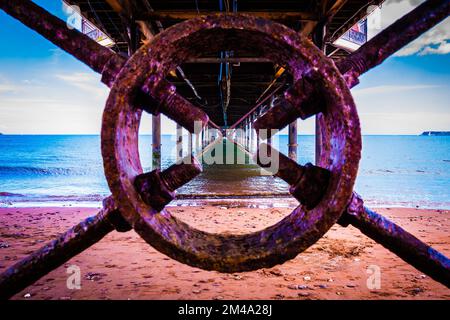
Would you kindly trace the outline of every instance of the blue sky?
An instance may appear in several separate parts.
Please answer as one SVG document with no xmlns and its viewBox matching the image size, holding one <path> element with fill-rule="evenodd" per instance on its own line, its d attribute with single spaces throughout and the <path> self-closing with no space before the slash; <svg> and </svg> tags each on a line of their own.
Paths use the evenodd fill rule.
<svg viewBox="0 0 450 320">
<path fill-rule="evenodd" d="M 97 134 L 100 130 L 102 111 L 109 92 L 108 88 L 100 83 L 100 76 L 72 57 L 60 50 L 36 33 L 0 11 L 0 103 L 0 132 L 10 134 Z M 379 66 L 361 77 L 359 85 L 352 90 L 359 112 L 363 134 L 416 134 L 426 130 L 450 130 L 450 24 L 448 19 Z M 388 0 L 380 11 L 380 23 L 382 28 L 410 10 L 421 1 L 413 0 Z M 61 2 L 53 0 L 36 0 L 35 2 L 66 21 L 67 15 L 63 12 Z M 299 122 L 300 133 L 310 134 L 314 132 L 314 122 L 310 120 Z M 173 133 L 175 126 L 171 121 L 163 119 L 163 133 Z M 142 132 L 150 132 L 150 117 L 146 117 L 142 125 Z"/>
</svg>

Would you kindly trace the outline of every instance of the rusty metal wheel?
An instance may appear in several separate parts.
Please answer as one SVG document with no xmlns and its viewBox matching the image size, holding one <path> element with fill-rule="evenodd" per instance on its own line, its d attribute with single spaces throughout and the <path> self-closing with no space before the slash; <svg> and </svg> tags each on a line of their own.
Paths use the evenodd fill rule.
<svg viewBox="0 0 450 320">
<path fill-rule="evenodd" d="M 308 40 L 286 27 L 271 21 L 244 15 L 215 15 L 193 19 L 176 25 L 157 35 L 151 43 L 141 48 L 134 56 L 130 58 L 117 77 L 111 90 L 103 116 L 102 133 L 102 153 L 107 181 L 121 213 L 127 221 L 142 238 L 159 251 L 183 263 L 204 269 L 231 272 L 253 270 L 278 264 L 294 257 L 321 238 L 343 213 L 351 197 L 360 158 L 361 138 L 358 115 L 351 94 L 342 76 L 332 61 Z M 173 99 L 175 88 L 163 80 L 169 72 L 188 58 L 197 57 L 204 53 L 231 49 L 253 51 L 285 67 L 292 75 L 295 83 L 313 74 L 321 89 L 324 104 L 321 109 L 323 151 L 319 164 L 330 172 L 330 179 L 320 200 L 311 210 L 301 205 L 279 222 L 263 230 L 243 235 L 213 234 L 196 229 L 177 219 L 164 209 L 160 212 L 144 201 L 135 187 L 135 178 L 143 175 L 138 150 L 138 132 L 142 110 L 136 98 L 138 89 L 142 87 L 157 100 L 188 113 L 190 104 L 185 100 Z"/>
</svg>

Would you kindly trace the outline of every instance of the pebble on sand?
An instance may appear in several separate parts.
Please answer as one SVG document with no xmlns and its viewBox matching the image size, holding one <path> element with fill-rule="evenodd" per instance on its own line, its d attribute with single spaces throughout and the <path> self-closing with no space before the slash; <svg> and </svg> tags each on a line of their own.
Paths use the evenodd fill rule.
<svg viewBox="0 0 450 320">
<path fill-rule="evenodd" d="M 299 292 L 298 295 L 299 296 L 305 297 L 310 295 L 310 293 L 306 292 Z"/>
<path fill-rule="evenodd" d="M 306 285 L 300 285 L 296 287 L 301 290 L 310 289 L 310 287 Z"/>
<path fill-rule="evenodd" d="M 7 243 L 5 242 L 1 242 L 3 243 L 0 243 L 0 248 L 8 248 L 11 246 Z"/>
</svg>

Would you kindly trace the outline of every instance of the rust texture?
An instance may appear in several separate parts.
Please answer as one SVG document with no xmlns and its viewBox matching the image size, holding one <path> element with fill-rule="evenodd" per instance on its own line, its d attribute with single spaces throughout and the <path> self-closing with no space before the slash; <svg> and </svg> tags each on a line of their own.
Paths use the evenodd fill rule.
<svg viewBox="0 0 450 320">
<path fill-rule="evenodd" d="M 344 226 L 352 225 L 357 228 L 363 233 L 394 253 L 405 261 L 432 278 L 450 288 L 450 259 L 417 238 L 386 218 L 364 206 L 363 201 L 359 195 L 354 193 L 345 214 L 341 217 L 338 223 Z"/>
<path fill-rule="evenodd" d="M 160 110 L 168 117 L 176 122 L 189 131 L 194 133 L 195 124 L 196 120 L 202 122 L 202 127 L 208 124 L 209 119 L 206 113 L 200 109 L 193 106 L 191 102 L 190 102 L 180 95 L 176 94 L 176 87 L 164 79 L 154 76 L 150 76 L 147 80 L 142 88 L 144 94 L 138 95 L 139 100 L 138 100 L 137 104 L 142 104 L 143 109 L 155 115 L 159 114 Z M 152 97 L 158 97 L 159 101 L 149 101 Z M 147 106 L 151 106 L 151 109 L 147 109 Z"/>
<path fill-rule="evenodd" d="M 325 104 L 322 91 L 324 84 L 315 72 L 313 75 L 308 75 L 302 78 L 285 91 L 284 95 L 278 99 L 276 101 L 272 108 L 256 120 L 253 126 L 257 131 L 261 129 L 282 129 L 297 119 L 297 118 L 306 119 L 323 111 L 323 107 Z M 270 137 L 270 131 L 268 131 L 269 135 Z"/>
<path fill-rule="evenodd" d="M 39 250 L 11 267 L 0 275 L 0 298 L 8 298 L 101 239 L 108 233 L 114 230 L 125 232 L 132 228 L 146 241 L 159 251 L 183 263 L 205 269 L 226 272 L 246 271 L 276 265 L 294 257 L 318 240 L 337 222 L 343 225 L 351 224 L 432 278 L 449 286 L 449 259 L 385 218 L 364 207 L 362 200 L 352 192 L 361 154 L 361 138 L 359 120 L 349 88 L 356 84 L 358 76 L 379 64 L 396 51 L 447 17 L 450 10 L 450 2 L 446 0 L 429 0 L 382 32 L 347 58 L 336 65 L 308 40 L 292 30 L 280 24 L 260 18 L 241 14 L 201 16 L 176 25 L 157 35 L 152 42 L 142 47 L 129 60 L 103 47 L 78 31 L 68 29 L 66 24 L 29 0 L 0 1 L 0 8 L 39 33 L 102 75 L 102 81 L 112 89 L 103 115 L 102 132 L 102 153 L 106 176 L 113 196 L 104 200 L 104 207 L 96 216 L 85 220 Z M 192 179 L 202 170 L 198 163 L 176 165 L 163 172 L 157 171 L 144 175 L 138 153 L 138 129 L 143 110 L 157 115 L 161 112 L 193 132 L 194 121 L 200 121 L 204 127 L 210 121 L 206 114 L 176 93 L 174 86 L 165 80 L 167 74 L 183 62 L 201 56 L 206 48 L 207 52 L 242 49 L 258 52 L 262 57 L 285 67 L 292 76 L 294 84 L 285 94 L 278 104 L 256 123 L 256 129 L 281 128 L 299 118 L 305 119 L 316 114 L 320 124 L 321 152 L 317 167 L 310 164 L 302 166 L 280 154 L 278 175 L 291 185 L 290 191 L 302 204 L 280 222 L 263 230 L 246 235 L 212 234 L 193 228 L 171 215 L 164 207 L 175 195 L 175 189 Z"/>
<path fill-rule="evenodd" d="M 32 254 L 23 259 L 0 274 L 0 299 L 7 299 L 33 283 L 48 273 L 99 241 L 111 231 L 126 232 L 131 230 L 131 225 L 125 220 L 112 196 L 103 199 L 103 209 L 95 216 L 86 219 L 64 233 L 54 240 Z M 156 169 L 159 180 L 146 184 L 146 188 L 153 191 L 156 199 L 160 199 L 160 195 L 167 191 L 172 192 L 186 183 L 201 172 L 201 165 L 193 159 L 189 159 L 190 163 L 173 165 L 162 172 Z M 147 194 L 147 198 L 151 202 L 152 194 Z"/>
<path fill-rule="evenodd" d="M 430 0 L 425 2 L 401 18 L 381 32 L 352 54 L 337 63 L 338 70 L 343 74 L 348 86 L 351 88 L 359 82 L 358 77 L 362 74 L 382 63 L 386 59 L 394 53 L 446 18 L 450 13 L 450 1 L 446 0 Z M 254 126 L 257 129 L 266 128 L 281 129 L 298 118 L 304 119 L 321 111 L 321 107 L 323 103 L 321 93 L 317 89 L 317 84 L 312 83 L 312 86 L 308 86 L 306 79 L 301 79 L 296 85 L 303 87 L 302 92 L 295 91 L 287 92 L 280 102 L 257 120 Z"/>
<path fill-rule="evenodd" d="M 103 115 L 102 136 L 102 151 L 106 176 L 111 190 L 124 217 L 141 237 L 159 251 L 181 262 L 200 268 L 225 272 L 252 270 L 275 265 L 291 259 L 317 241 L 340 217 L 350 198 L 360 158 L 361 142 L 359 122 L 354 103 L 346 83 L 332 62 L 308 40 L 285 26 L 266 20 L 239 14 L 201 17 L 175 25 L 155 37 L 151 43 L 140 48 L 122 69 L 113 86 Z M 166 87 L 158 85 L 160 79 L 164 79 L 168 72 L 187 59 L 200 56 L 206 48 L 210 51 L 247 49 L 259 52 L 263 57 L 284 65 L 297 81 L 313 70 L 317 70 L 319 79 L 324 83 L 323 94 L 324 98 L 323 117 L 325 122 L 322 135 L 329 141 L 337 141 L 323 150 L 321 165 L 331 173 L 325 193 L 319 203 L 311 211 L 300 205 L 290 215 L 274 225 L 258 232 L 242 235 L 208 233 L 194 228 L 174 217 L 166 210 L 159 211 L 143 201 L 139 193 L 134 187 L 134 179 L 142 173 L 137 144 L 140 113 L 135 107 L 134 92 L 146 85 L 157 101 L 164 101 L 167 91 Z"/>
<path fill-rule="evenodd" d="M 355 191 L 343 215 L 339 218 L 338 223 L 345 227 L 351 225 L 359 229 L 361 232 L 385 247 L 408 263 L 428 276 L 450 288 L 450 259 L 409 233 L 399 226 L 377 213 L 365 207 L 362 199 Z M 292 195 L 302 203 L 304 195 L 302 192 L 305 189 L 298 187 L 298 180 L 305 176 L 306 168 L 298 164 L 293 160 L 281 155 L 280 160 L 280 172 L 276 175 L 288 183 L 291 187 L 290 191 Z M 305 179 L 314 185 L 318 180 L 320 185 L 326 185 L 326 181 L 321 181 L 315 176 Z M 292 188 L 297 188 L 295 192 L 291 192 Z M 311 194 L 306 200 L 310 201 Z M 313 193 L 312 196 L 316 195 L 321 193 Z"/>
<path fill-rule="evenodd" d="M 58 267 L 100 240 L 115 228 L 110 219 L 115 220 L 117 219 L 116 215 L 120 215 L 117 210 L 113 210 L 110 208 L 104 208 L 95 216 L 86 219 L 43 247 L 7 269 L 0 276 L 0 299 L 7 299 L 11 297 L 39 279 L 54 269 Z"/>
<path fill-rule="evenodd" d="M 450 1 L 446 0 L 428 0 L 401 18 L 381 32 L 349 56 L 341 61 L 337 64 L 338 68 L 347 80 L 349 86 L 352 87 L 358 83 L 357 78 L 362 74 L 382 63 L 386 59 L 403 47 L 446 18 L 450 13 Z"/>
<path fill-rule="evenodd" d="M 309 163 L 303 166 L 276 150 L 267 144 L 261 144 L 259 148 L 263 147 L 267 150 L 267 154 L 278 161 L 278 169 L 275 175 L 287 182 L 290 186 L 289 192 L 303 205 L 309 210 L 315 207 L 319 203 L 326 191 L 330 177 L 330 172 L 326 169 L 314 165 Z M 259 158 L 259 152 L 254 157 L 257 164 L 264 168 L 270 167 L 270 163 L 268 164 L 262 163 Z"/>
<path fill-rule="evenodd" d="M 192 158 L 191 163 L 176 164 L 163 171 L 157 170 L 139 175 L 135 179 L 134 184 L 143 201 L 151 206 L 156 210 L 160 211 L 169 203 L 174 199 L 176 195 L 175 190 L 187 183 L 198 175 L 202 170 L 202 168 L 198 161 Z"/>
</svg>

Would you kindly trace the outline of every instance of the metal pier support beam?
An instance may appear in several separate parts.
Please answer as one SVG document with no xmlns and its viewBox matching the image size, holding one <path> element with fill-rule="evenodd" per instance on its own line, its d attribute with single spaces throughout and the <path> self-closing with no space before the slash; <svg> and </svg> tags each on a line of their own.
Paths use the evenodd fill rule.
<svg viewBox="0 0 450 320">
<path fill-rule="evenodd" d="M 152 170 L 159 169 L 161 169 L 161 116 L 159 115 L 157 116 L 153 115 L 152 118 Z"/>
<path fill-rule="evenodd" d="M 112 197 L 109 197 L 104 199 L 104 208 L 95 216 L 87 218 L 38 250 L 18 262 L 0 274 L 0 298 L 1 300 L 10 298 L 56 268 L 68 261 L 75 256 L 99 241 L 110 232 L 116 229 L 122 233 L 132 229 L 115 208 Z"/>
<path fill-rule="evenodd" d="M 296 120 L 290 124 L 289 125 L 288 154 L 289 158 L 295 161 L 297 161 L 297 145 L 298 147 L 297 140 L 297 120 Z"/>
<path fill-rule="evenodd" d="M 350 224 L 358 229 L 363 233 L 392 252 L 411 265 L 432 278 L 450 288 L 450 259 L 430 246 L 426 244 L 405 230 L 388 219 L 373 211 L 364 206 L 364 202 L 358 194 L 354 193 L 346 212 L 342 215 L 338 223 L 345 227 Z"/>
<path fill-rule="evenodd" d="M 109 86 L 112 84 L 115 76 L 120 70 L 125 60 L 110 49 L 99 44 L 77 30 L 68 28 L 66 22 L 47 12 L 47 11 L 31 1 L 21 0 L 7 1 L 0 1 L 0 9 L 2 9 L 9 15 L 20 21 L 25 25 L 39 33 L 58 47 L 72 55 L 77 59 L 83 62 L 96 72 L 102 74 L 102 81 Z"/>
<path fill-rule="evenodd" d="M 336 64 L 342 74 L 351 88 L 358 83 L 358 77 L 362 74 L 382 63 L 386 59 L 397 51 L 405 46 L 448 17 L 450 13 L 450 1 L 446 0 L 428 0 L 420 5 L 388 27 L 347 57 Z"/>
</svg>

